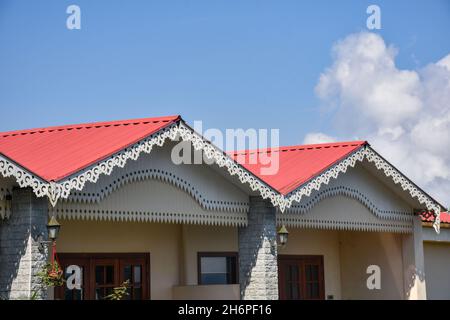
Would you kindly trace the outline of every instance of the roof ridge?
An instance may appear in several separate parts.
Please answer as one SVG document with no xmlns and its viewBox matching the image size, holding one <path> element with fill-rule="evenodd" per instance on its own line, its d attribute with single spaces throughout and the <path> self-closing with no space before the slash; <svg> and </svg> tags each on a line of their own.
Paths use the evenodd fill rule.
<svg viewBox="0 0 450 320">
<path fill-rule="evenodd" d="M 348 141 L 328 143 L 299 145 L 275 147 L 259 149 L 246 150 L 230 151 L 226 154 L 234 155 L 238 155 L 260 153 L 281 152 L 296 151 L 317 149 L 328 148 L 334 148 L 352 146 L 361 146 L 369 143 L 365 140 L 357 140 L 353 141 Z"/>
<path fill-rule="evenodd" d="M 15 136 L 49 132 L 69 130 L 78 129 L 85 129 L 105 127 L 116 126 L 132 125 L 152 123 L 176 121 L 182 118 L 180 115 L 175 115 L 171 116 L 167 116 L 147 118 L 140 118 L 124 120 L 92 122 L 88 123 L 72 124 L 60 126 L 52 126 L 40 128 L 27 129 L 10 131 L 0 132 L 0 138 L 5 138 Z"/>
</svg>

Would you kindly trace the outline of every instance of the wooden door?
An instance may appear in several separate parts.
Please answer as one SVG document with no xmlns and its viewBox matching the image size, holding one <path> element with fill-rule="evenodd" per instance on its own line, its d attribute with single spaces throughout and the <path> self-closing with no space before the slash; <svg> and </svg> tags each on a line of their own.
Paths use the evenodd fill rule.
<svg viewBox="0 0 450 320">
<path fill-rule="evenodd" d="M 149 255 L 136 253 L 125 254 L 105 253 L 79 254 L 73 253 L 67 254 L 61 253 L 59 257 L 61 265 L 65 273 L 66 279 L 69 275 L 66 268 L 71 265 L 76 265 L 80 267 L 82 272 L 82 279 L 81 290 L 68 290 L 65 285 L 56 289 L 55 294 L 55 299 L 76 300 L 101 300 L 113 292 L 114 288 L 119 286 L 127 280 L 129 280 L 128 294 L 123 298 L 134 300 L 149 299 L 150 295 L 150 262 Z"/>
<path fill-rule="evenodd" d="M 278 257 L 279 287 L 279 298 L 282 300 L 324 300 L 324 281 L 323 256 L 305 256 L 281 255 Z"/>
</svg>

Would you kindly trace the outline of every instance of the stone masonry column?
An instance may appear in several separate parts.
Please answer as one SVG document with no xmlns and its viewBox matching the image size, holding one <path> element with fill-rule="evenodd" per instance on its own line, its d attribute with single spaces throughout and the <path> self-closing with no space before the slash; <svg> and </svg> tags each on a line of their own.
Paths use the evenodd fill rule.
<svg viewBox="0 0 450 320">
<path fill-rule="evenodd" d="M 427 298 L 426 291 L 424 256 L 422 228 L 421 220 L 419 216 L 413 216 L 413 233 L 404 235 L 402 238 L 403 273 L 404 279 L 404 283 L 405 299 L 410 300 L 423 300 Z"/>
<path fill-rule="evenodd" d="M 247 227 L 243 227 L 238 229 L 239 255 L 239 270 L 240 292 L 241 299 L 248 300 L 274 300 L 278 299 L 278 277 L 276 231 L 276 210 L 270 202 L 259 197 L 250 197 L 250 208 L 248 214 L 248 223 Z"/>
<path fill-rule="evenodd" d="M 48 255 L 46 250 L 41 253 L 38 248 L 38 238 L 41 234 L 46 241 L 47 237 L 47 231 L 46 226 L 48 218 L 48 211 L 47 198 L 37 198 L 30 188 L 24 189 L 14 189 L 12 196 L 12 205 L 10 218 L 0 222 L 0 297 L 10 299 L 26 299 L 30 297 L 35 293 L 36 298 L 41 299 L 46 299 L 46 292 L 41 285 L 39 279 L 36 275 L 44 266 L 47 262 Z"/>
</svg>

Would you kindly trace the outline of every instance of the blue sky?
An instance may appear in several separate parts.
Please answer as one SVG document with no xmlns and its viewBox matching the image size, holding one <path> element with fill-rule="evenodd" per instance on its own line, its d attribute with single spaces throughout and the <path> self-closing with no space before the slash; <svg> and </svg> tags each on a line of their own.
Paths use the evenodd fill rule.
<svg viewBox="0 0 450 320">
<path fill-rule="evenodd" d="M 382 29 L 378 32 L 388 44 L 394 44 L 399 51 L 396 61 L 398 69 L 417 69 L 439 60 L 450 52 L 450 1 L 199 1 L 97 1 L 72 0 L 36 1 L 0 0 L 0 131 L 62 124 L 180 114 L 189 122 L 203 119 L 205 127 L 226 128 L 280 128 L 280 144 L 301 144 L 306 133 L 313 131 L 329 132 L 330 115 L 319 110 L 320 102 L 314 91 L 320 75 L 332 64 L 331 50 L 334 43 L 350 34 L 366 30 L 366 9 L 369 4 L 379 4 L 382 15 Z M 81 7 L 82 30 L 66 29 L 66 7 L 75 3 Z"/>
</svg>

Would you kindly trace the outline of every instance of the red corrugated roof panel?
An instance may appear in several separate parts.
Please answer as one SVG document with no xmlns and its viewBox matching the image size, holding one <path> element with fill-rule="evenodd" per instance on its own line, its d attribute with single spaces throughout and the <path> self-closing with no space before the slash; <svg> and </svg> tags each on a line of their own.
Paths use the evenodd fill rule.
<svg viewBox="0 0 450 320">
<path fill-rule="evenodd" d="M 434 214 L 435 213 L 428 211 L 426 211 L 421 213 L 421 220 L 424 222 L 434 222 L 435 219 Z M 440 215 L 440 219 L 441 223 L 446 223 L 450 224 L 450 213 L 446 212 L 441 212 Z"/>
<path fill-rule="evenodd" d="M 285 147 L 246 151 L 229 152 L 229 155 L 244 167 L 280 193 L 286 195 L 331 166 L 341 160 L 367 143 L 366 141 L 355 141 L 351 142 L 345 142 L 320 144 Z M 265 154 L 269 156 L 271 152 L 279 152 L 279 169 L 277 173 L 273 175 L 261 175 L 261 169 L 268 166 L 260 156 L 261 154 Z M 253 155 L 253 161 L 250 155 Z M 256 158 L 255 154 L 259 155 Z"/>
<path fill-rule="evenodd" d="M 6 132 L 0 133 L 0 153 L 9 158 L 36 175 L 47 181 L 58 181 L 79 171 L 139 141 L 169 125 L 179 120 L 180 116 L 163 117 L 93 123 Z"/>
</svg>

